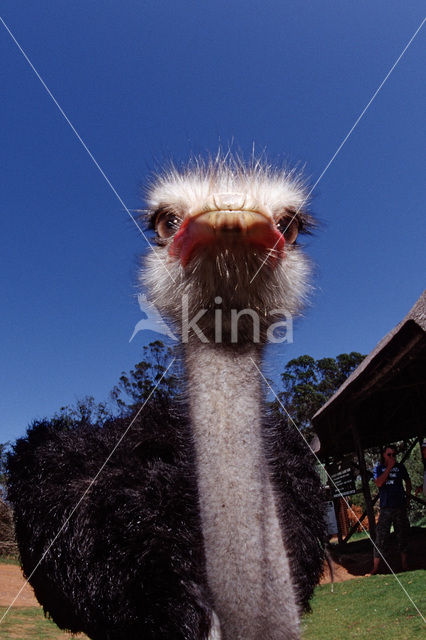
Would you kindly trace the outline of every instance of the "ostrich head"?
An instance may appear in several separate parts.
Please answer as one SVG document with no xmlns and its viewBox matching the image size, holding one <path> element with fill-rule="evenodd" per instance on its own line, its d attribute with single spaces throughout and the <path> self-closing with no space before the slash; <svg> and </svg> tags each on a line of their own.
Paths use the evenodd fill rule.
<svg viewBox="0 0 426 640">
<path fill-rule="evenodd" d="M 156 231 L 157 249 L 148 255 L 142 279 L 151 291 L 152 300 L 159 310 L 174 319 L 179 329 L 183 299 L 190 318 L 204 310 L 198 324 L 209 340 L 214 340 L 213 327 L 216 309 L 221 308 L 221 341 L 226 342 L 231 338 L 231 310 L 240 314 L 238 325 L 238 343 L 253 339 L 252 317 L 242 311 L 249 310 L 259 318 L 261 341 L 265 340 L 267 327 L 278 319 L 271 311 L 293 314 L 299 311 L 308 290 L 309 264 L 297 243 L 298 233 L 309 231 L 313 221 L 304 211 L 307 198 L 300 176 L 253 160 L 247 167 L 240 160 L 229 156 L 219 157 L 207 163 L 197 159 L 181 172 L 173 167 L 154 180 L 148 192 L 150 224 Z"/>
</svg>

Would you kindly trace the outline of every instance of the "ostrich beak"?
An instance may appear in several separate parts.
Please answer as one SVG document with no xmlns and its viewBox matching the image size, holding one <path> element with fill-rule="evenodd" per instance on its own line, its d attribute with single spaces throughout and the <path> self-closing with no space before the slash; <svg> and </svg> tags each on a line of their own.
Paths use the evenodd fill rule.
<svg viewBox="0 0 426 640">
<path fill-rule="evenodd" d="M 226 249 L 232 250 L 242 249 L 248 252 L 255 250 L 266 253 L 273 250 L 274 257 L 283 256 L 285 240 L 272 218 L 258 211 L 240 210 L 212 210 L 189 217 L 182 224 L 179 230 L 174 237 L 169 249 L 169 254 L 172 258 L 179 259 L 184 267 L 186 266 L 195 253 L 206 250 L 215 255 L 219 251 Z"/>
</svg>

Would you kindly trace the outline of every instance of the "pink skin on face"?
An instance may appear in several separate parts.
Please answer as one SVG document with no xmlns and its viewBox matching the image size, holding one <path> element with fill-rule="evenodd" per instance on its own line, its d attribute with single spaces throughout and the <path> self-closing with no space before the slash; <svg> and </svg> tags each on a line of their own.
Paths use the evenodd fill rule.
<svg viewBox="0 0 426 640">
<path fill-rule="evenodd" d="M 267 222 L 255 223 L 251 225 L 242 233 L 236 230 L 223 228 L 216 229 L 206 222 L 205 223 L 189 218 L 183 222 L 179 230 L 174 237 L 169 249 L 169 254 L 171 258 L 180 260 L 185 268 L 196 251 L 205 250 L 209 247 L 213 249 L 231 247 L 237 244 L 240 246 L 244 243 L 249 246 L 263 251 L 274 250 L 273 258 L 284 257 L 285 239 L 275 225 Z"/>
</svg>

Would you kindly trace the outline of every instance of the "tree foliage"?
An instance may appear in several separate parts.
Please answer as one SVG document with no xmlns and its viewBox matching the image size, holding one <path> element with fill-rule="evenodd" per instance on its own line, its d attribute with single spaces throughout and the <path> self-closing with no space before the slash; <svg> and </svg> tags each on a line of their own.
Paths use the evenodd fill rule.
<svg viewBox="0 0 426 640">
<path fill-rule="evenodd" d="M 424 500 L 424 496 L 422 491 L 423 483 L 423 475 L 424 469 L 420 446 L 416 444 L 405 463 L 409 475 L 412 483 L 413 491 L 419 490 L 419 497 Z M 409 510 L 409 517 L 411 525 L 426 526 L 426 506 L 419 503 L 411 499 Z"/>
<path fill-rule="evenodd" d="M 66 420 L 70 424 L 80 423 L 89 424 L 103 424 L 108 418 L 113 417 L 107 403 L 103 402 L 96 402 L 93 396 L 88 395 L 78 399 L 74 404 L 62 406 L 54 415 L 54 419 Z"/>
<path fill-rule="evenodd" d="M 273 402 L 273 409 L 281 413 L 288 413 L 295 422 L 299 428 L 309 428 L 311 424 L 311 418 L 318 410 L 335 392 L 352 372 L 361 362 L 365 356 L 357 352 L 339 354 L 336 358 L 329 357 L 316 360 L 308 355 L 303 355 L 288 362 L 281 376 L 282 382 L 282 390 L 278 395 L 279 401 Z"/>
<path fill-rule="evenodd" d="M 128 372 L 122 372 L 118 382 L 111 391 L 109 402 L 97 402 L 93 396 L 88 395 L 78 399 L 72 404 L 63 406 L 54 414 L 54 419 L 64 420 L 71 425 L 80 424 L 94 424 L 101 425 L 118 415 L 123 416 L 131 413 L 136 409 L 149 397 L 154 393 L 173 400 L 180 389 L 183 374 L 177 363 L 176 354 L 171 347 L 166 347 L 161 341 L 157 340 L 144 347 L 142 359 Z"/>
<path fill-rule="evenodd" d="M 7 452 L 10 446 L 9 441 L 4 443 L 0 443 L 0 498 L 2 497 L 2 493 L 6 483 L 6 464 Z"/>
<path fill-rule="evenodd" d="M 183 372 L 176 357 L 176 351 L 170 347 L 166 347 L 162 341 L 156 340 L 143 348 L 143 359 L 134 366 L 129 373 L 122 372 L 118 383 L 111 392 L 111 398 L 121 414 L 131 412 L 154 393 L 165 396 L 173 400 L 182 389 Z"/>
</svg>

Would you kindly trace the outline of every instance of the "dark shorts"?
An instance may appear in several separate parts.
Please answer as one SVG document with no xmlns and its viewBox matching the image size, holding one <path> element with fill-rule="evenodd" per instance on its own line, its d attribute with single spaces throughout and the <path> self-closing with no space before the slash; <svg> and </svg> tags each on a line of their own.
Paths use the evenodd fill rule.
<svg viewBox="0 0 426 640">
<path fill-rule="evenodd" d="M 406 553 L 408 546 L 408 539 L 410 527 L 407 515 L 406 507 L 391 508 L 387 507 L 381 508 L 379 519 L 377 525 L 374 553 L 374 557 L 381 557 L 376 547 L 383 553 L 384 553 L 389 536 L 392 523 L 393 523 L 398 543 L 398 548 L 401 553 Z"/>
</svg>

